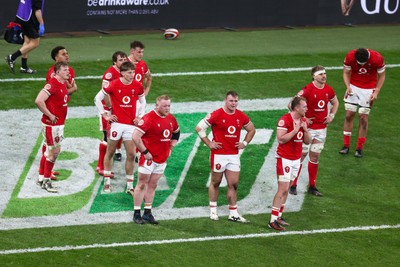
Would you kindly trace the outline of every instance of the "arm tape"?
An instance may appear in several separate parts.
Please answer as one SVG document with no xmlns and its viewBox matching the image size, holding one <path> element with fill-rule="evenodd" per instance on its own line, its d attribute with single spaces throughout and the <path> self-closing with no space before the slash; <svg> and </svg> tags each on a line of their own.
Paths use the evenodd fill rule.
<svg viewBox="0 0 400 267">
<path fill-rule="evenodd" d="M 171 139 L 173 140 L 177 140 L 178 142 L 180 135 L 180 131 L 177 132 L 172 134 L 172 138 Z"/>
<path fill-rule="evenodd" d="M 98 110 L 101 115 L 105 113 L 105 112 L 102 102 L 101 102 L 104 98 L 104 93 L 101 91 L 99 91 L 96 95 L 94 99 L 94 102 Z"/>
<path fill-rule="evenodd" d="M 200 138 L 203 138 L 207 136 L 206 131 L 209 126 L 208 125 L 203 118 L 198 124 L 197 127 L 201 129 L 202 130 L 198 131 L 198 136 L 199 134 Z"/>
<path fill-rule="evenodd" d="M 144 95 L 140 96 L 139 97 L 139 105 L 137 107 L 137 111 L 138 117 L 143 117 L 145 113 L 146 101 L 146 99 Z"/>
</svg>

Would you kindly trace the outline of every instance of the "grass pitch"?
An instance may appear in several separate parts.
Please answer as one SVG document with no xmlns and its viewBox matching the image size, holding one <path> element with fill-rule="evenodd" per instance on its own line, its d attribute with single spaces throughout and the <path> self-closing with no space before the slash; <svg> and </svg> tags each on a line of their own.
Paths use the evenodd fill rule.
<svg viewBox="0 0 400 267">
<path fill-rule="evenodd" d="M 376 27 L 372 26 L 282 30 L 223 32 L 183 32 L 180 39 L 173 41 L 165 41 L 160 34 L 63 38 L 44 38 L 40 47 L 32 53 L 30 64 L 40 72 L 36 77 L 43 77 L 52 63 L 49 54 L 51 48 L 57 45 L 65 45 L 71 54 L 71 63 L 78 77 L 91 75 L 100 76 L 111 63 L 111 54 L 117 50 L 128 50 L 129 42 L 137 38 L 146 44 L 145 59 L 154 74 L 162 73 L 309 67 L 319 64 L 327 66 L 340 66 L 347 51 L 359 47 L 367 47 L 380 51 L 388 64 L 400 64 L 400 26 Z M 270 265 L 377 266 L 396 266 L 399 261 L 400 230 L 396 228 L 379 230 L 266 237 L 153 245 L 145 243 L 136 246 L 116 247 L 96 247 L 79 250 L 73 250 L 20 253 L 0 256 L 0 266 L 108 266 L 155 265 L 236 266 L 243 265 L 266 266 Z M 357 226 L 384 225 L 400 225 L 400 201 L 398 195 L 400 173 L 398 167 L 400 160 L 397 150 L 399 127 L 396 122 L 398 107 L 396 99 L 400 99 L 400 68 L 387 68 L 386 82 L 371 113 L 368 137 L 365 147 L 365 157 L 359 160 L 350 155 L 344 157 L 337 154 L 342 142 L 342 127 L 344 114 L 342 102 L 334 122 L 329 128 L 327 142 L 320 161 L 318 186 L 325 195 L 322 199 L 307 195 L 302 210 L 295 213 L 287 213 L 286 217 L 292 224 L 290 230 L 297 231 L 342 228 Z M 269 214 L 247 215 L 252 223 L 248 225 L 233 224 L 224 220 L 214 223 L 207 218 L 164 221 L 157 227 L 149 225 L 139 226 L 131 223 L 95 225 L 0 231 L 0 251 L 14 249 L 41 248 L 163 240 L 270 233 L 266 226 Z M 310 81 L 309 71 L 283 72 L 273 73 L 235 74 L 192 76 L 155 77 L 148 99 L 153 100 L 159 94 L 168 93 L 175 102 L 221 100 L 228 89 L 235 88 L 242 99 L 253 99 L 292 96 L 303 86 Z M 34 108 L 33 102 L 44 81 L 0 81 L 1 110 L 29 108 Z M 100 80 L 77 78 L 79 92 L 73 95 L 70 106 L 92 106 L 94 96 L 100 87 Z M 328 69 L 328 82 L 335 90 L 341 101 L 344 91 L 341 70 Z M 21 74 L 11 75 L 3 63 L 0 80 L 14 78 L 28 78 Z M 0 46 L 0 54 L 5 55 L 18 48 L 9 44 Z M 7 136 L 3 135 L 2 143 L 7 145 Z M 2 130 L 9 126 L 1 125 Z M 352 144 L 357 140 L 355 135 Z"/>
</svg>

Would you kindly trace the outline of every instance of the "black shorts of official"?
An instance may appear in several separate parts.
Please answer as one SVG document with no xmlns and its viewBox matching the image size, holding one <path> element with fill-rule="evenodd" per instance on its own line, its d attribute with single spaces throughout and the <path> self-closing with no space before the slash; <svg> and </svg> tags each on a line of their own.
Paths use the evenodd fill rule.
<svg viewBox="0 0 400 267">
<path fill-rule="evenodd" d="M 40 37 L 38 31 L 39 33 L 39 23 L 35 20 L 31 19 L 27 21 L 24 21 L 17 17 L 16 16 L 15 22 L 20 24 L 22 29 L 23 34 L 31 39 L 36 39 Z"/>
</svg>

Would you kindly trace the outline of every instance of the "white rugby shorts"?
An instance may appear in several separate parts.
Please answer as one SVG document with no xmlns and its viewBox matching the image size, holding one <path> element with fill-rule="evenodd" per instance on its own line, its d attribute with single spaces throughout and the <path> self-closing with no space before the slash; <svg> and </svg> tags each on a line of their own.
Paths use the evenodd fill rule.
<svg viewBox="0 0 400 267">
<path fill-rule="evenodd" d="M 240 159 L 239 154 L 222 155 L 216 154 L 212 154 L 210 160 L 211 166 L 211 170 L 214 172 L 223 172 L 227 170 L 238 172 L 240 171 Z"/>
<path fill-rule="evenodd" d="M 297 177 L 300 167 L 300 158 L 296 160 L 291 160 L 279 157 L 280 158 L 277 158 L 276 168 L 277 178 L 278 176 L 278 181 L 283 182 L 288 182 L 292 181 Z"/>
<path fill-rule="evenodd" d="M 122 138 L 124 141 L 127 140 L 132 140 L 133 132 L 135 128 L 135 126 L 126 124 L 119 123 L 117 122 L 112 122 L 111 125 L 109 134 L 108 139 L 109 137 L 111 141 L 112 140 L 116 141 Z"/>
<path fill-rule="evenodd" d="M 47 147 L 60 147 L 61 143 L 64 138 L 64 125 L 57 125 L 53 126 L 45 124 L 42 124 L 42 134 L 44 138 L 44 143 L 45 143 Z"/>
<path fill-rule="evenodd" d="M 163 174 L 166 168 L 167 164 L 168 163 L 162 163 L 160 164 L 153 161 L 144 160 L 144 162 L 142 159 L 140 163 L 139 161 L 139 165 L 138 172 L 145 174 L 153 174 L 151 173 L 159 174 Z"/>
<path fill-rule="evenodd" d="M 375 89 L 373 88 L 369 89 L 365 89 L 357 87 L 351 84 L 350 83 L 350 87 L 351 89 L 353 94 L 351 95 L 345 95 L 344 100 L 345 103 L 356 105 L 360 107 L 370 108 L 371 107 L 370 98 Z"/>
</svg>

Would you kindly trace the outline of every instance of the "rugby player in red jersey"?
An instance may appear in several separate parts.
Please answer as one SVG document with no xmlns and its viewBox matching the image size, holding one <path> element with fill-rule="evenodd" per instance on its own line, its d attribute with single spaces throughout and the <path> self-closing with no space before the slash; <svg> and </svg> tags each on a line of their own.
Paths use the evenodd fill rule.
<svg viewBox="0 0 400 267">
<path fill-rule="evenodd" d="M 374 50 L 363 48 L 349 51 L 344 60 L 343 79 L 346 89 L 344 99 L 346 112 L 343 133 L 343 148 L 338 152 L 341 154 L 349 154 L 350 143 L 355 115 L 358 109 L 359 117 L 359 121 L 358 138 L 356 151 L 354 156 L 360 158 L 363 156 L 363 147 L 366 139 L 368 128 L 368 120 L 370 111 L 375 100 L 376 100 L 385 80 L 385 64 L 384 59 L 381 54 Z"/>
<path fill-rule="evenodd" d="M 239 150 L 245 148 L 253 138 L 256 131 L 254 125 L 245 113 L 237 109 L 239 97 L 236 91 L 228 91 L 225 98 L 225 103 L 223 107 L 216 110 L 209 114 L 197 124 L 196 131 L 203 142 L 209 147 L 211 152 L 210 161 L 210 167 L 212 172 L 211 181 L 209 188 L 209 196 L 210 220 L 218 220 L 217 207 L 217 203 L 219 191 L 219 187 L 224 173 L 226 178 L 228 186 L 227 192 L 227 196 L 229 207 L 229 213 L 228 220 L 235 222 L 248 223 L 248 221 L 238 213 L 237 202 L 237 191 L 240 173 L 240 161 Z M 211 127 L 213 136 L 211 141 L 206 134 L 207 127 Z M 242 141 L 240 141 L 242 128 L 248 132 Z"/>
<path fill-rule="evenodd" d="M 310 145 L 303 145 L 303 149 L 299 174 L 291 185 L 289 193 L 296 195 L 297 193 L 297 181 L 302 168 L 302 163 L 306 156 L 309 155 L 308 169 L 309 179 L 309 183 L 308 192 L 313 195 L 318 196 L 323 196 L 316 187 L 316 182 L 320 155 L 323 149 L 327 134 L 327 126 L 332 122 L 339 107 L 339 102 L 333 89 L 326 83 L 327 77 L 325 67 L 318 65 L 311 69 L 312 82 L 308 84 L 299 91 L 296 95 L 306 98 L 308 109 L 306 113 L 306 119 L 308 124 L 308 128 L 312 137 L 312 141 Z"/>
<path fill-rule="evenodd" d="M 285 114 L 278 120 L 277 127 L 277 137 L 278 145 L 276 153 L 277 164 L 276 165 L 276 169 L 278 184 L 278 188 L 273 200 L 270 222 L 268 223 L 268 227 L 282 232 L 286 229 L 283 227 L 289 225 L 282 217 L 290 185 L 297 176 L 300 168 L 300 164 L 302 153 L 302 144 L 310 144 L 311 140 L 311 135 L 308 129 L 305 117 L 307 110 L 306 98 L 295 96 L 291 102 L 290 113 Z"/>
<path fill-rule="evenodd" d="M 102 80 L 102 87 L 108 86 L 110 82 L 121 77 L 120 67 L 126 60 L 127 56 L 125 52 L 119 51 L 113 52 L 112 59 L 113 65 L 108 68 L 103 75 Z M 103 133 L 103 138 L 99 145 L 99 156 L 97 165 L 96 170 L 100 175 L 104 176 L 104 157 L 106 153 L 107 147 L 107 132 L 110 126 L 107 120 L 99 113 L 100 131 L 104 132 Z M 120 139 L 117 145 L 116 153 L 114 156 L 115 160 L 121 161 L 121 150 L 120 152 L 121 147 L 122 139 Z M 111 103 L 106 104 L 104 100 L 102 100 L 103 107 L 105 111 L 110 113 Z"/>
<path fill-rule="evenodd" d="M 56 193 L 58 190 L 52 185 L 51 180 L 52 170 L 55 162 L 61 150 L 60 149 L 61 143 L 64 138 L 64 126 L 67 114 L 69 97 L 67 87 L 67 82 L 70 78 L 69 68 L 67 62 L 57 62 L 54 66 L 55 75 L 46 83 L 44 87 L 39 93 L 35 101 L 38 108 L 43 114 L 41 119 L 42 125 L 42 132 L 46 149 L 44 153 L 45 160 L 43 170 L 43 176 L 39 175 L 38 183 L 41 187 L 49 192 Z"/>
<path fill-rule="evenodd" d="M 118 142 L 122 137 L 126 153 L 125 169 L 126 173 L 127 187 L 128 192 L 133 189 L 134 158 L 136 148 L 132 140 L 132 136 L 135 126 L 143 115 L 146 102 L 143 87 L 140 83 L 134 80 L 134 74 L 135 66 L 130 62 L 123 62 L 120 68 L 121 77 L 114 80 L 103 88 L 95 97 L 95 103 L 98 110 L 107 121 L 111 123 L 109 134 L 107 140 L 107 148 L 104 160 L 104 192 L 111 192 L 111 180 L 110 182 L 113 161 L 112 161 Z M 106 102 L 111 103 L 111 114 L 105 111 L 102 102 L 106 97 Z M 139 104 L 137 107 L 137 100 L 139 100 Z M 138 117 L 136 110 L 138 109 Z"/>
<path fill-rule="evenodd" d="M 65 47 L 61 46 L 57 46 L 53 48 L 50 54 L 51 58 L 55 61 L 55 64 L 59 62 L 64 62 L 69 64 L 69 56 L 68 52 Z M 69 74 L 69 78 L 66 82 L 68 93 L 71 96 L 78 88 L 75 82 L 75 73 L 72 67 L 68 65 L 70 76 Z M 45 141 L 42 144 L 42 156 L 39 165 L 39 177 L 43 176 L 44 172 L 44 165 L 47 158 L 43 155 L 46 150 Z M 49 68 L 46 77 L 46 82 L 49 82 L 51 78 L 55 77 L 54 65 Z M 52 171 L 51 180 L 57 180 L 58 172 Z"/>
<path fill-rule="evenodd" d="M 155 109 L 146 114 L 139 122 L 133 134 L 133 140 L 141 154 L 139 161 L 138 176 L 138 182 L 135 189 L 134 198 L 134 214 L 133 219 L 135 223 L 142 224 L 146 222 L 153 224 L 158 224 L 153 215 L 151 210 L 158 182 L 162 176 L 167 165 L 167 160 L 171 153 L 173 148 L 178 142 L 180 134 L 179 126 L 175 117 L 170 112 L 171 100 L 167 95 L 157 97 Z M 141 206 L 144 199 L 144 212 L 141 217 Z"/>
</svg>

